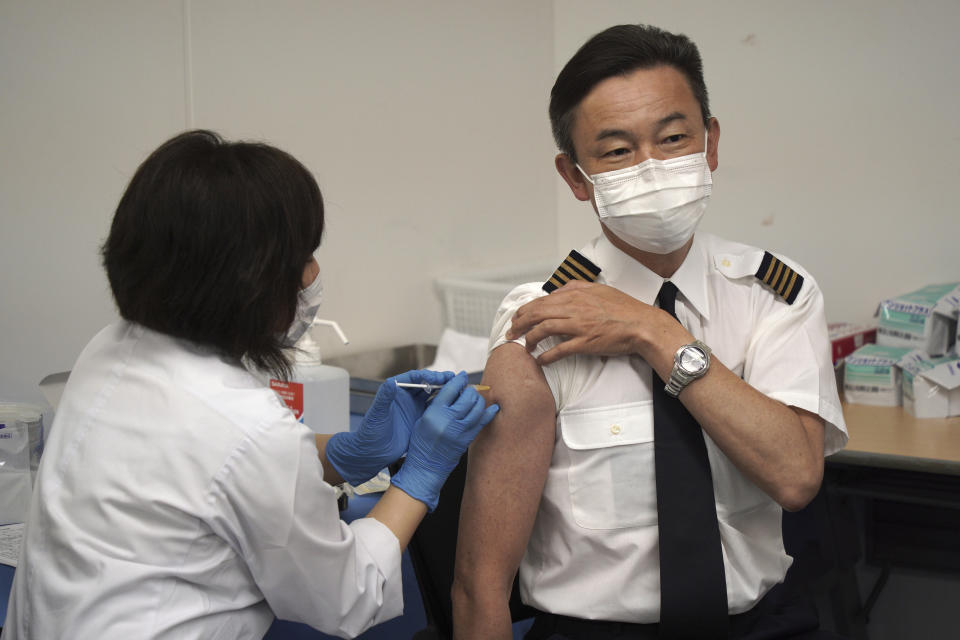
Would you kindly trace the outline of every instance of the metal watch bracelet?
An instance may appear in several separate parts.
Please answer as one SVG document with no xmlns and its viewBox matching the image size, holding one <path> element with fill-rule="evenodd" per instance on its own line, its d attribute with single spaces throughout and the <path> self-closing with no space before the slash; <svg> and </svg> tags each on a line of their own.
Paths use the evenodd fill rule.
<svg viewBox="0 0 960 640">
<path fill-rule="evenodd" d="M 706 374 L 710 367 L 711 351 L 707 345 L 699 340 L 695 340 L 694 342 L 681 346 L 674 355 L 674 365 L 669 378 L 664 388 L 666 393 L 673 397 L 678 397 L 679 393 L 693 381 L 702 377 Z M 681 365 L 681 359 L 685 351 L 692 348 L 698 350 L 703 353 L 705 364 L 699 371 L 693 373 L 685 371 Z"/>
</svg>

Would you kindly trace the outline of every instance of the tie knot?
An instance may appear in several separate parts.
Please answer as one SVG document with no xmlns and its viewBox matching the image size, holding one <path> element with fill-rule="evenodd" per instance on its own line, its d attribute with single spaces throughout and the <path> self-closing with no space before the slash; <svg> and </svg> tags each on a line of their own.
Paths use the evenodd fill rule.
<svg viewBox="0 0 960 640">
<path fill-rule="evenodd" d="M 663 284 L 657 298 L 660 308 L 668 313 L 676 319 L 675 306 L 676 296 L 678 292 L 678 288 L 671 281 L 667 280 Z"/>
</svg>

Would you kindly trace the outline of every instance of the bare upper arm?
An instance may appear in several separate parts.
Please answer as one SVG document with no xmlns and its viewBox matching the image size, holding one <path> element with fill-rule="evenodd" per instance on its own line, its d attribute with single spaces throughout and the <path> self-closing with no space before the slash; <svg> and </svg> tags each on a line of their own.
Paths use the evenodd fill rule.
<svg viewBox="0 0 960 640">
<path fill-rule="evenodd" d="M 462 582 L 495 586 L 508 593 L 531 531 L 552 455 L 555 435 L 555 406 L 553 397 L 537 361 L 519 344 L 508 343 L 491 352 L 482 381 L 489 385 L 488 400 L 497 402 L 501 408 L 495 419 L 477 437 L 469 451 L 467 478 L 461 510 L 457 552 L 457 579 Z"/>
</svg>

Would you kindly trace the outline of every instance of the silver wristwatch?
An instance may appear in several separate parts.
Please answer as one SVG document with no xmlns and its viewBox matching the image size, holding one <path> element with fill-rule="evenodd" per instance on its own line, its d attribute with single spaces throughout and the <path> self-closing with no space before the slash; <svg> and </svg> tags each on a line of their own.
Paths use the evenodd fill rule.
<svg viewBox="0 0 960 640">
<path fill-rule="evenodd" d="M 676 398 L 682 390 L 693 381 L 700 378 L 706 374 L 709 368 L 711 351 L 709 347 L 701 341 L 697 341 L 680 347 L 675 354 L 673 368 L 669 379 L 665 387 L 666 393 Z"/>
</svg>

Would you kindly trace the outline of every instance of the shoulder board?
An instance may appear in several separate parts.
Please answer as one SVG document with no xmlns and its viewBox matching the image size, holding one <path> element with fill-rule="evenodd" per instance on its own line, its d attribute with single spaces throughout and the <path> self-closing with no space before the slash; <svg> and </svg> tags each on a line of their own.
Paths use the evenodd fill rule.
<svg viewBox="0 0 960 640">
<path fill-rule="evenodd" d="M 788 304 L 793 304 L 800 292 L 804 281 L 804 277 L 788 266 L 769 252 L 765 251 L 759 267 L 754 275 L 765 285 L 769 287 Z"/>
<path fill-rule="evenodd" d="M 570 281 L 575 279 L 590 282 L 595 281 L 602 270 L 577 251 L 573 249 L 547 281 L 543 284 L 542 289 L 548 293 L 550 293 Z"/>
</svg>

